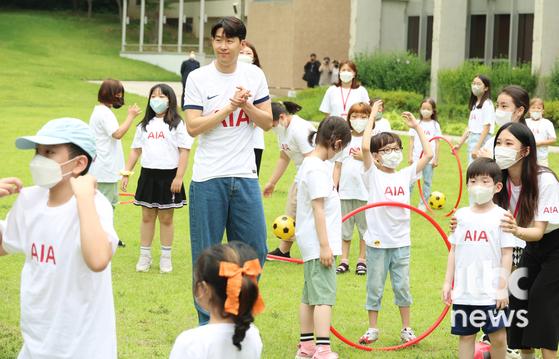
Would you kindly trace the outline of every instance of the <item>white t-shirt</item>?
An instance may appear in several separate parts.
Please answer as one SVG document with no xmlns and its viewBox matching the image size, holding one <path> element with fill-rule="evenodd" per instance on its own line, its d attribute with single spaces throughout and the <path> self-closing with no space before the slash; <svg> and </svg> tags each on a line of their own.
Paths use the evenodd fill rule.
<svg viewBox="0 0 559 359">
<path fill-rule="evenodd" d="M 198 136 L 199 142 L 194 159 L 192 180 L 198 182 L 221 177 L 234 177 L 257 178 L 257 174 L 254 155 L 254 125 L 242 109 L 238 109 L 227 118 L 214 128 Z M 248 101 L 256 105 L 269 100 L 269 92 L 267 82 L 264 74 L 260 68 L 250 64 L 239 62 L 234 73 L 227 74 L 219 72 L 213 62 L 192 71 L 189 75 L 185 86 L 184 109 L 202 110 L 202 116 L 207 116 L 218 111 L 227 105 L 240 85 L 251 92 L 251 96 Z"/>
<path fill-rule="evenodd" d="M 538 207 L 536 210 L 534 218 L 535 221 L 548 222 L 545 233 L 548 233 L 558 228 L 559 228 L 559 184 L 552 173 L 548 172 L 542 172 L 538 174 L 538 186 L 539 190 Z M 513 215 L 516 210 L 519 196 L 523 185 L 515 186 L 508 179 L 506 185 L 510 195 L 510 204 L 509 209 Z M 524 248 L 527 242 L 517 239 L 517 243 L 516 246 Z"/>
<path fill-rule="evenodd" d="M 9 214 L 3 233 L 3 249 L 8 253 L 24 253 L 25 260 L 21 275 L 21 327 L 24 343 L 18 358 L 72 358 L 97 359 L 117 358 L 116 333 L 111 274 L 111 265 L 101 272 L 97 273 L 90 270 L 85 262 L 81 251 L 80 228 L 76 199 L 72 197 L 67 203 L 56 207 L 47 207 L 49 190 L 36 186 L 22 189 Z M 118 244 L 118 238 L 113 226 L 113 210 L 107 199 L 98 190 L 95 196 L 95 204 L 101 224 L 107 234 L 114 253 Z"/>
<path fill-rule="evenodd" d="M 185 123 L 182 120 L 175 129 L 170 130 L 168 124 L 161 118 L 154 117 L 147 125 L 144 131 L 141 125 L 137 126 L 133 142 L 131 148 L 142 148 L 141 161 L 142 167 L 152 169 L 174 169 L 178 167 L 179 159 L 179 148 L 190 149 L 194 140 L 186 131 Z"/>
<path fill-rule="evenodd" d="M 390 122 L 384 117 L 380 119 L 375 121 L 375 127 L 373 130 L 372 135 L 375 135 L 382 132 L 392 132 Z"/>
<path fill-rule="evenodd" d="M 369 104 L 369 97 L 366 89 L 362 85 L 355 89 L 346 89 L 332 85 L 327 90 L 324 96 L 321 104 L 319 110 L 324 113 L 327 113 L 331 116 L 340 116 L 347 119 L 347 114 L 352 105 L 359 102 L 364 102 Z"/>
<path fill-rule="evenodd" d="M 342 163 L 339 186 L 339 191 L 340 199 L 346 200 L 353 199 L 367 201 L 368 195 L 367 189 L 361 175 L 363 171 L 363 161 L 354 159 L 353 154 L 361 150 L 362 142 L 362 137 L 352 136 L 351 142 L 346 146 L 342 152 L 342 157 L 336 161 Z"/>
<path fill-rule="evenodd" d="M 254 130 L 253 139 L 253 147 L 256 149 L 260 149 L 264 150 L 265 148 L 264 131 L 261 127 L 256 126 Z"/>
<path fill-rule="evenodd" d="M 304 261 L 316 259 L 320 258 L 320 244 L 317 233 L 311 201 L 318 198 L 324 198 L 324 211 L 328 237 L 330 248 L 334 255 L 341 255 L 341 207 L 339 195 L 335 189 L 332 176 L 332 167 L 317 157 L 310 156 L 305 158 L 299 170 L 299 175 L 297 197 L 296 235 L 298 244 Z"/>
<path fill-rule="evenodd" d="M 468 123 L 468 128 L 470 133 L 481 134 L 483 130 L 483 126 L 488 124 L 490 125 L 490 129 L 489 133 L 492 134 L 494 130 L 495 120 L 495 110 L 493 104 L 488 98 L 483 104 L 481 108 L 477 108 L 475 104 L 471 111 Z"/>
<path fill-rule="evenodd" d="M 98 182 L 109 183 L 114 183 L 119 181 L 120 177 L 119 172 L 124 169 L 124 155 L 121 140 L 113 138 L 112 134 L 119 129 L 119 123 L 111 109 L 101 103 L 100 105 L 95 106 L 90 118 L 89 125 L 95 136 L 96 144 L 96 157 L 92 163 L 89 173 L 96 177 Z"/>
<path fill-rule="evenodd" d="M 208 324 L 182 332 L 177 338 L 170 354 L 170 359 L 220 359 L 224 358 L 239 359 L 260 359 L 263 345 L 258 329 L 253 325 L 246 331 L 246 335 L 244 339 L 240 344 L 241 350 L 234 346 L 232 339 L 234 333 L 235 325 L 226 323 L 221 323 L 217 324 Z"/>
<path fill-rule="evenodd" d="M 513 235 L 505 232 L 500 228 L 501 220 L 507 211 L 496 205 L 490 210 L 483 213 L 473 212 L 470 207 L 461 208 L 456 213 L 457 226 L 454 232 L 450 235 L 449 240 L 455 247 L 455 263 L 454 286 L 452 297 L 454 304 L 469 305 L 492 305 L 496 304 L 499 270 L 501 266 L 501 248 L 515 247 L 515 240 Z"/>
<path fill-rule="evenodd" d="M 434 137 L 442 135 L 440 126 L 438 122 L 433 120 L 428 121 L 420 120 L 419 125 L 423 130 L 427 141 Z M 409 135 L 414 138 L 413 151 L 413 160 L 418 161 L 423 150 L 420 139 L 417 133 L 414 129 L 409 129 Z M 430 142 L 433 153 L 436 156 L 436 147 L 437 139 Z M 435 156 L 434 156 L 431 162 L 436 160 Z"/>
<path fill-rule="evenodd" d="M 410 215 L 409 210 L 397 207 L 378 207 L 366 210 L 367 231 L 363 237 L 367 245 L 376 248 L 397 248 L 411 245 L 410 236 Z M 396 202 L 410 204 L 410 186 L 420 177 L 416 172 L 416 162 L 394 173 L 387 173 L 380 170 L 373 164 L 368 171 L 362 174 L 368 193 L 368 204 L 379 202 Z"/>
<path fill-rule="evenodd" d="M 303 119 L 297 115 L 292 115 L 292 116 L 289 126 L 285 129 L 279 128 L 275 131 L 277 135 L 280 149 L 291 159 L 298 170 L 304 158 L 304 155 L 312 151 L 314 147 L 308 140 L 310 133 L 316 130 L 313 124 Z"/>
<path fill-rule="evenodd" d="M 526 123 L 532 132 L 535 138 L 536 142 L 553 139 L 554 141 L 556 138 L 555 130 L 552 123 L 552 122 L 547 119 L 543 118 L 537 121 L 527 118 Z M 548 146 L 537 146 L 537 156 L 538 160 L 543 160 L 547 159 L 548 155 Z"/>
</svg>

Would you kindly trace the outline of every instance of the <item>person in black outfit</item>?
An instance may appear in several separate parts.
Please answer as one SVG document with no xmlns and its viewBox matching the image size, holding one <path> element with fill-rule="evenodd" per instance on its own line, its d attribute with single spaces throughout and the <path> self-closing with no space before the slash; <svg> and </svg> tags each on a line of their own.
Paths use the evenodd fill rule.
<svg viewBox="0 0 559 359">
<path fill-rule="evenodd" d="M 320 76 L 319 68 L 321 63 L 316 59 L 316 54 L 312 53 L 310 56 L 310 61 L 307 62 L 304 67 L 304 74 L 303 78 L 307 83 L 307 87 L 312 88 L 318 85 Z"/>
<path fill-rule="evenodd" d="M 189 57 L 190 58 L 182 62 L 180 73 L 181 71 L 182 85 L 181 108 L 185 107 L 184 106 L 184 100 L 185 86 L 187 78 L 190 72 L 200 67 L 200 63 L 196 60 L 196 56 L 194 51 L 191 51 Z"/>
</svg>

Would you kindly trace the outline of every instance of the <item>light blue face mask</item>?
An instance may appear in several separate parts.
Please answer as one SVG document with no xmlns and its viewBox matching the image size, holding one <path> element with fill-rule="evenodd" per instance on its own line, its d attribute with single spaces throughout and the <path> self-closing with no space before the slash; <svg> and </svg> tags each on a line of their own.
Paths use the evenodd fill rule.
<svg viewBox="0 0 559 359">
<path fill-rule="evenodd" d="M 160 114 L 164 112 L 168 109 L 168 100 L 164 100 L 159 98 L 151 98 L 149 103 L 151 107 L 156 114 Z"/>
</svg>

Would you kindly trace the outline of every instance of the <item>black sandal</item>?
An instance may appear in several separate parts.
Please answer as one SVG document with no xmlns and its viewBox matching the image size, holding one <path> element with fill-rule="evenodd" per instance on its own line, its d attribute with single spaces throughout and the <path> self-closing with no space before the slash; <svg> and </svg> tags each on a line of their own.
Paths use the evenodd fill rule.
<svg viewBox="0 0 559 359">
<path fill-rule="evenodd" d="M 358 264 L 357 262 L 355 273 L 357 275 L 366 275 L 367 273 L 367 267 L 365 263 L 359 262 Z"/>
<path fill-rule="evenodd" d="M 337 274 L 341 274 L 345 273 L 349 271 L 349 265 L 345 263 L 341 262 L 337 268 L 336 267 L 336 272 Z"/>
</svg>

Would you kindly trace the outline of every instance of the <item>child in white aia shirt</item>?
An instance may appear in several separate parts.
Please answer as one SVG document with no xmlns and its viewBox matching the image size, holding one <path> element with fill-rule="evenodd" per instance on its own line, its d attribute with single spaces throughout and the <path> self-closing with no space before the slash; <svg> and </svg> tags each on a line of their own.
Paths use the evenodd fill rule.
<svg viewBox="0 0 559 359">
<path fill-rule="evenodd" d="M 410 253 L 410 211 L 396 207 L 376 207 L 368 210 L 366 214 L 367 224 L 367 232 L 365 233 L 367 270 L 367 297 L 366 306 L 369 318 L 369 328 L 360 339 L 361 343 L 368 344 L 377 340 L 379 336 L 377 321 L 387 275 L 389 271 L 395 298 L 395 304 L 399 307 L 402 324 L 400 338 L 404 343 L 415 339 L 415 335 L 410 326 L 410 306 L 412 302 L 409 277 Z M 433 152 L 419 123 L 411 113 L 405 111 L 402 115 L 407 125 L 417 133 L 423 148 L 424 156 L 415 163 L 398 171 L 396 169 L 403 160 L 401 139 L 395 134 L 383 132 L 371 137 L 375 116 L 383 101 L 377 101 L 373 106 L 370 118 L 364 133 L 362 147 L 364 171 L 363 176 L 368 193 L 368 203 L 391 201 L 410 204 L 410 187 L 417 179 L 421 172 L 433 156 Z"/>
<path fill-rule="evenodd" d="M 491 358 L 505 358 L 507 352 L 505 323 L 501 316 L 508 305 L 508 296 L 507 283 L 512 264 L 512 252 L 516 241 L 512 234 L 504 232 L 500 225 L 506 211 L 493 203 L 493 196 L 502 189 L 501 170 L 494 160 L 481 157 L 472 162 L 467 171 L 468 190 L 471 200 L 470 207 L 461 208 L 456 213 L 457 227 L 449 239 L 451 243 L 442 297 L 446 305 L 453 304 L 451 333 L 459 336 L 459 357 L 466 357 L 474 352 L 475 337 L 481 328 L 488 335 L 491 342 Z"/>
<path fill-rule="evenodd" d="M 328 162 L 351 141 L 351 131 L 347 121 L 339 117 L 331 116 L 321 122 L 316 133 L 315 148 L 309 156 L 305 157 L 298 172 L 297 194 L 296 237 L 304 262 L 304 283 L 302 299 L 299 309 L 301 330 L 300 340 L 296 358 L 337 358 L 337 354 L 331 351 L 329 337 L 332 308 L 336 300 L 336 285 L 335 256 L 341 255 L 341 208 L 339 196 L 334 186 L 332 175 L 332 165 Z M 313 133 L 309 138 L 309 143 L 312 142 Z M 314 340 L 316 334 L 316 346 Z"/>
<path fill-rule="evenodd" d="M 526 119 L 526 124 L 530 129 L 534 135 L 536 141 L 538 165 L 549 167 L 548 156 L 548 146 L 553 145 L 556 141 L 556 135 L 554 127 L 550 120 L 543 118 L 544 108 L 544 103 L 542 99 L 538 98 L 533 98 L 530 102 L 530 117 Z"/>
<path fill-rule="evenodd" d="M 142 222 L 140 230 L 140 255 L 136 267 L 136 272 L 148 272 L 152 264 L 151 247 L 153 239 L 156 219 L 159 219 L 160 229 L 161 254 L 160 259 L 160 273 L 168 273 L 172 271 L 171 251 L 174 233 L 173 221 L 174 209 L 183 207 L 186 203 L 186 196 L 183 184 L 183 177 L 188 165 L 188 159 L 193 140 L 187 133 L 185 124 L 177 111 L 177 101 L 173 89 L 165 84 L 157 84 L 151 88 L 148 102 L 143 120 L 137 127 L 127 165 L 124 171 L 121 186 L 122 190 L 126 191 L 129 178 L 140 155 L 142 167 L 134 197 L 134 205 L 142 206 Z"/>
<path fill-rule="evenodd" d="M 21 149 L 33 149 L 37 152 L 30 164 L 30 170 L 35 186 L 22 189 L 8 215 L 7 220 L 0 225 L 0 255 L 20 253 L 26 255 L 21 277 L 21 328 L 23 339 L 23 346 L 19 354 L 18 359 L 54 358 L 117 359 L 115 319 L 110 262 L 118 243 L 118 238 L 113 227 L 113 211 L 110 203 L 96 188 L 96 179 L 90 175 L 85 175 L 96 153 L 95 138 L 88 125 L 79 119 L 62 118 L 50 121 L 41 128 L 36 136 L 21 137 L 16 140 L 16 146 Z M 11 192 L 22 187 L 20 182 L 12 181 Z"/>
<path fill-rule="evenodd" d="M 208 324 L 185 331 L 178 336 L 170 354 L 170 359 L 260 359 L 262 350 L 262 342 L 258 329 L 253 325 L 254 315 L 259 314 L 264 308 L 264 304 L 260 295 L 256 277 L 262 272 L 256 252 L 248 245 L 237 241 L 233 241 L 227 244 L 220 244 L 209 248 L 202 252 L 196 263 L 194 277 L 194 293 L 197 303 L 211 315 Z"/>
</svg>

